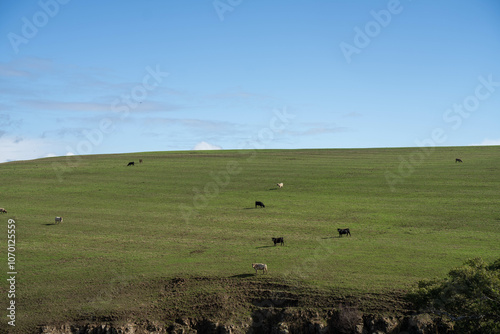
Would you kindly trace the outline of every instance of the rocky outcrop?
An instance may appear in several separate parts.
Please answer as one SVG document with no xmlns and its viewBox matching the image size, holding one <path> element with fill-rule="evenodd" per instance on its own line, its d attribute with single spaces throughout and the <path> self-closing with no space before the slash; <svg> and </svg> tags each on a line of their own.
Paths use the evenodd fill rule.
<svg viewBox="0 0 500 334">
<path fill-rule="evenodd" d="M 323 316 L 316 312 L 295 311 L 290 309 L 267 309 L 256 312 L 245 322 L 227 324 L 205 319 L 199 319 L 181 318 L 170 324 L 161 324 L 157 322 L 136 323 L 132 322 L 118 323 L 86 324 L 66 324 L 43 326 L 38 333 L 47 334 L 137 334 L 168 333 L 179 334 L 190 333 L 223 334 L 250 333 L 262 333 L 285 334 L 299 333 L 322 334 L 330 333 L 357 334 L 403 334 L 452 333 L 452 325 L 444 322 L 438 318 L 434 318 L 427 314 L 404 316 L 363 315 L 355 310 L 341 310 L 329 311 Z"/>
</svg>

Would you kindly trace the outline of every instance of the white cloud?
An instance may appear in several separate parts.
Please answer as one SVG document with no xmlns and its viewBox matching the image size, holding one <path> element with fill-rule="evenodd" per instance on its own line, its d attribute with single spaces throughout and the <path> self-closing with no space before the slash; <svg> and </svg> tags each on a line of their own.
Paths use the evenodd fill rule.
<svg viewBox="0 0 500 334">
<path fill-rule="evenodd" d="M 194 150 L 221 150 L 222 148 L 222 147 L 208 143 L 204 141 L 202 141 L 195 145 Z"/>
<path fill-rule="evenodd" d="M 500 139 L 484 139 L 481 143 L 477 144 L 473 144 L 470 146 L 493 146 L 500 145 Z"/>
<path fill-rule="evenodd" d="M 24 138 L 19 136 L 14 137 L 5 135 L 0 138 L 0 163 L 11 161 L 28 160 L 36 159 L 46 157 L 48 152 L 53 152 L 55 148 L 58 148 L 59 144 L 50 141 L 39 139 Z"/>
</svg>

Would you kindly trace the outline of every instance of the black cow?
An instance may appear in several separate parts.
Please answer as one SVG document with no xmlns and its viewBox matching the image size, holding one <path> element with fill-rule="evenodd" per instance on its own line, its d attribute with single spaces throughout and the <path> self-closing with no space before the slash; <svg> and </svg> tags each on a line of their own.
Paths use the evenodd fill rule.
<svg viewBox="0 0 500 334">
<path fill-rule="evenodd" d="M 274 246 L 276 246 L 276 244 L 280 243 L 283 247 L 284 243 L 284 238 L 282 237 L 274 238 L 273 236 L 272 241 L 274 242 Z"/>
<path fill-rule="evenodd" d="M 342 237 L 343 234 L 345 234 L 349 236 L 351 236 L 351 234 L 349 228 L 344 228 L 346 229 L 337 229 L 339 234 L 339 237 Z"/>
<path fill-rule="evenodd" d="M 462 163 L 464 161 L 460 160 L 462 159 L 456 158 L 455 162 L 457 163 L 458 162 Z"/>
<path fill-rule="evenodd" d="M 127 166 L 133 166 L 134 164 L 134 162 L 129 162 Z"/>
<path fill-rule="evenodd" d="M 264 206 L 263 202 L 259 201 L 256 201 L 255 204 L 255 208 L 259 207 L 258 206 L 262 208 L 265 208 L 265 204 Z"/>
</svg>

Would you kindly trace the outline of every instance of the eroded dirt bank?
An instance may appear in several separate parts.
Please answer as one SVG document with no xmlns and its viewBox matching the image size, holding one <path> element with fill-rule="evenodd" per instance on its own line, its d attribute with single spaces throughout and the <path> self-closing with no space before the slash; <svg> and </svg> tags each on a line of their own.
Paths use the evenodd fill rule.
<svg viewBox="0 0 500 334">
<path fill-rule="evenodd" d="M 433 319 L 428 315 L 419 315 L 398 317 L 394 316 L 387 316 L 363 315 L 356 319 L 338 319 L 333 311 L 330 318 L 324 318 L 315 313 L 311 314 L 289 310 L 269 310 L 258 316 L 256 321 L 243 322 L 238 324 L 227 324 L 205 319 L 198 319 L 182 318 L 169 325 L 164 325 L 157 321 L 138 323 L 120 323 L 65 324 L 44 326 L 40 327 L 40 333 L 49 334 L 108 334 L 125 333 L 134 334 L 167 333 L 256 333 L 277 333 L 281 334 L 292 333 L 374 333 L 378 334 L 387 333 L 406 333 L 410 334 L 451 333 L 453 328 L 448 324 L 443 323 L 438 319 Z"/>
<path fill-rule="evenodd" d="M 39 325 L 36 332 L 47 334 L 99 334 L 124 333 L 131 334 L 154 333 L 358 333 L 451 333 L 451 325 L 425 314 L 416 314 L 405 301 L 402 293 L 372 294 L 361 295 L 345 294 L 341 291 L 315 289 L 295 281 L 278 281 L 268 278 L 248 277 L 214 278 L 201 277 L 160 280 L 142 287 L 144 293 L 155 296 L 150 305 L 132 310 L 128 313 L 102 315 L 88 319 L 81 317 L 77 320 Z"/>
</svg>

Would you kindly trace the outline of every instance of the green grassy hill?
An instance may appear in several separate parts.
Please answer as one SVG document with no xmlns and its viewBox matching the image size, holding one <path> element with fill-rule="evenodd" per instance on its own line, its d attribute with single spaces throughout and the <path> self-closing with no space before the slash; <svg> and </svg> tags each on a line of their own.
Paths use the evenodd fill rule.
<svg viewBox="0 0 500 334">
<path fill-rule="evenodd" d="M 149 311 L 166 307 L 157 288 L 163 281 L 182 277 L 231 278 L 232 282 L 253 282 L 257 279 L 279 282 L 295 282 L 301 286 L 352 295 L 386 294 L 407 289 L 421 279 L 442 276 L 468 258 L 480 256 L 489 262 L 500 255 L 500 147 L 454 147 L 450 148 L 361 149 L 162 152 L 53 158 L 1 164 L 0 206 L 9 211 L 2 216 L 6 246 L 8 218 L 16 220 L 16 281 L 17 325 L 24 326 L 71 319 L 85 319 L 93 316 L 128 317 L 140 308 L 142 317 L 148 317 Z M 254 277 L 252 262 L 266 262 L 270 270 L 267 278 Z M 339 238 L 336 228 L 350 228 L 352 236 Z M 274 246 L 270 238 L 285 237 L 285 246 Z M 7 248 L 2 246 L 1 255 L 7 268 Z M 266 208 L 254 208 L 255 200 L 264 201 Z M 54 225 L 54 216 L 63 216 L 64 223 Z M 2 283 L 1 294 L 6 297 L 8 286 Z M 221 287 L 198 287 L 209 292 Z M 284 182 L 284 189 L 278 189 L 277 182 Z M 3 283 L 8 278 L 4 269 L 2 275 Z M 169 306 L 190 309 L 191 305 Z M 455 163 L 455 158 L 461 158 L 464 163 Z M 135 166 L 126 166 L 129 161 L 135 161 Z"/>
</svg>

